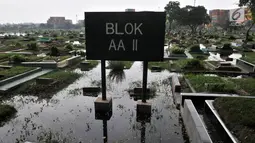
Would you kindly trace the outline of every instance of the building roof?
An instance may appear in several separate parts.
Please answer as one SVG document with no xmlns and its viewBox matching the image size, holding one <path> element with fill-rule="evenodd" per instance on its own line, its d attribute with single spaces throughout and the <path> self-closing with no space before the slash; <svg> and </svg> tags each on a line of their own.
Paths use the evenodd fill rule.
<svg viewBox="0 0 255 143">
<path fill-rule="evenodd" d="M 46 37 L 42 37 L 41 39 L 40 37 L 38 41 L 41 42 L 51 42 L 51 38 Z"/>
</svg>

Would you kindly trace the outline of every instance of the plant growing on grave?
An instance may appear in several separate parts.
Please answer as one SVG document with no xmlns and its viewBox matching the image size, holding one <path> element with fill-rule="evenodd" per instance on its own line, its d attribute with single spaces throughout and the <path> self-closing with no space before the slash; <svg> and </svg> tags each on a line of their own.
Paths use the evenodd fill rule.
<svg viewBox="0 0 255 143">
<path fill-rule="evenodd" d="M 14 55 L 10 56 L 10 57 L 9 61 L 13 62 L 15 64 L 20 64 L 21 62 L 25 62 L 26 60 L 26 58 L 22 55 Z"/>
<path fill-rule="evenodd" d="M 73 50 L 73 46 L 70 44 L 69 44 L 65 46 L 65 50 L 66 48 L 67 50 L 72 51 Z"/>
<path fill-rule="evenodd" d="M 172 46 L 172 48 L 170 48 L 170 52 L 173 54 L 184 54 L 185 50 L 180 48 L 176 46 Z"/>
<path fill-rule="evenodd" d="M 203 51 L 201 50 L 199 45 L 194 45 L 189 48 L 189 52 L 198 53 L 203 53 Z"/>
<path fill-rule="evenodd" d="M 236 40 L 236 37 L 232 35 L 229 37 L 229 40 Z"/>
<path fill-rule="evenodd" d="M 16 42 L 15 47 L 23 47 L 21 46 L 23 45 L 18 42 Z"/>
<path fill-rule="evenodd" d="M 60 54 L 58 48 L 57 49 L 54 45 L 52 48 L 51 46 L 50 55 L 53 56 L 59 56 Z"/>
<path fill-rule="evenodd" d="M 255 101 L 254 99 L 238 98 L 223 97 L 221 98 L 217 98 L 213 103 L 214 106 L 217 111 L 222 119 L 233 134 L 237 137 L 240 142 L 249 143 L 253 143 L 255 139 L 255 129 L 254 131 L 255 123 L 255 109 L 254 105 Z"/>
<path fill-rule="evenodd" d="M 28 50 L 37 51 L 38 49 L 38 47 L 36 43 L 31 43 L 27 44 L 28 49 L 27 47 Z"/>
<path fill-rule="evenodd" d="M 181 69 L 186 70 L 204 70 L 205 68 L 203 62 L 197 59 L 187 59 L 189 60 L 184 60 L 181 64 Z"/>
</svg>

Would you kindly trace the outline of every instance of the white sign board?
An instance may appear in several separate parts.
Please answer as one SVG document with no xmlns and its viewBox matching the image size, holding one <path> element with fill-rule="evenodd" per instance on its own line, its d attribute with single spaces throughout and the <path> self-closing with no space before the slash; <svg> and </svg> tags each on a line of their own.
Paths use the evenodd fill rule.
<svg viewBox="0 0 255 143">
<path fill-rule="evenodd" d="M 243 22 L 245 19 L 245 10 L 242 8 L 237 8 L 239 9 L 234 9 L 230 10 L 229 17 L 231 22 L 235 21 L 236 22 Z"/>
</svg>

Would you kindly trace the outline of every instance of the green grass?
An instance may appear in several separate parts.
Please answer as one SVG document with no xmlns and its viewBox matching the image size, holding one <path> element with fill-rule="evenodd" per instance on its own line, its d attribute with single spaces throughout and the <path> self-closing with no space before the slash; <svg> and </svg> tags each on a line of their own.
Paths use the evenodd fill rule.
<svg viewBox="0 0 255 143">
<path fill-rule="evenodd" d="M 87 68 L 90 69 L 92 69 L 96 67 L 99 63 L 99 61 L 95 60 L 89 60 L 85 62 L 89 62 L 91 64 L 89 65 L 88 66 Z"/>
<path fill-rule="evenodd" d="M 14 115 L 17 111 L 13 106 L 0 104 L 0 123 L 7 120 Z"/>
<path fill-rule="evenodd" d="M 75 81 L 76 80 L 82 75 L 71 71 L 62 71 L 58 70 L 60 71 L 55 71 L 42 76 L 40 77 L 46 78 L 50 78 L 54 79 L 55 83 L 54 81 L 51 85 L 44 85 L 36 84 L 35 80 L 32 81 L 25 84 L 19 88 L 15 91 L 14 92 L 20 93 L 26 95 L 34 95 L 44 97 L 52 97 L 49 95 L 52 95 L 58 91 L 64 88 Z"/>
<path fill-rule="evenodd" d="M 70 55 L 65 55 L 67 56 L 61 56 L 57 57 L 53 56 L 48 56 L 44 57 L 44 60 L 53 60 L 57 62 L 65 60 L 71 57 Z"/>
<path fill-rule="evenodd" d="M 18 55 L 20 54 L 12 53 L 0 53 L 0 60 L 9 60 L 7 59 L 14 55 Z"/>
<path fill-rule="evenodd" d="M 74 78 L 78 78 L 80 75 L 76 73 L 69 71 L 56 71 L 52 72 L 41 77 L 46 78 L 51 78 L 57 81 L 62 82 L 63 82 L 74 79 Z"/>
<path fill-rule="evenodd" d="M 235 98 L 218 98 L 213 103 L 220 116 L 226 125 L 234 134 L 242 143 L 254 143 L 255 139 L 255 105 L 255 99 Z"/>
<path fill-rule="evenodd" d="M 8 69 L 2 70 L 0 71 L 0 75 L 3 75 L 3 77 L 0 77 L 0 80 L 2 80 L 16 75 L 29 71 L 36 68 L 31 67 L 25 67 L 17 66 L 15 67 L 10 68 L 12 69 Z"/>
<path fill-rule="evenodd" d="M 108 61 L 108 68 L 107 66 L 108 69 L 121 70 L 126 69 L 130 69 L 133 64 L 133 62 L 129 61 Z"/>
<path fill-rule="evenodd" d="M 158 66 L 162 68 L 163 69 L 169 69 L 170 64 L 169 61 L 166 61 L 162 62 L 149 62 L 148 65 L 149 70 L 150 69 L 154 66 Z"/>
<path fill-rule="evenodd" d="M 242 59 L 251 63 L 255 64 L 255 52 L 249 52 L 245 53 L 245 56 L 240 59 Z"/>
<path fill-rule="evenodd" d="M 2 54 L 1 52 L 0 56 L 0 60 L 4 59 L 9 58 L 9 54 Z"/>
<path fill-rule="evenodd" d="M 20 47 L 10 46 L 5 46 L 1 48 L 0 47 L 0 52 L 4 52 L 9 51 L 20 49 L 24 49 L 24 47 Z"/>
<path fill-rule="evenodd" d="M 35 62 L 40 61 L 44 58 L 42 57 L 37 57 L 36 55 L 32 55 L 30 56 L 25 56 L 26 62 Z"/>
<path fill-rule="evenodd" d="M 232 82 L 225 80 L 221 77 L 210 76 L 198 75 L 185 75 L 185 79 L 186 77 L 190 82 L 192 86 L 196 91 L 197 92 L 217 93 L 236 93 L 236 85 Z M 209 87 L 206 87 L 206 84 L 211 84 L 207 86 Z"/>
<path fill-rule="evenodd" d="M 191 54 L 193 58 L 203 60 L 207 59 L 209 56 L 202 53 L 203 54 L 199 54 L 189 53 Z"/>
<path fill-rule="evenodd" d="M 251 96 L 255 96 L 255 79 L 253 78 L 243 78 L 241 79 L 231 79 L 232 82 L 236 84 L 239 88 L 244 90 L 246 92 Z"/>
<path fill-rule="evenodd" d="M 186 60 L 181 60 L 175 61 L 172 63 L 171 63 L 170 67 L 171 69 L 180 70 L 205 70 L 204 63 L 205 62 L 197 59 L 184 59 Z"/>
<path fill-rule="evenodd" d="M 13 54 L 9 57 L 9 61 L 13 62 L 13 63 L 17 64 L 21 62 L 37 62 L 42 60 L 44 58 L 42 57 L 38 57 L 35 55 L 30 55 L 26 56 L 18 54 Z"/>
</svg>

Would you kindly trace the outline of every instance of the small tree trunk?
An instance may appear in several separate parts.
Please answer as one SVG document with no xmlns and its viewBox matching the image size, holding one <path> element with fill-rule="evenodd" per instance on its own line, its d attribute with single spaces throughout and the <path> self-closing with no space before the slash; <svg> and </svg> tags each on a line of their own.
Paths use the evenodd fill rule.
<svg viewBox="0 0 255 143">
<path fill-rule="evenodd" d="M 255 24 L 254 21 L 247 31 L 246 35 L 246 39 L 245 41 L 247 44 L 247 41 L 248 43 L 249 33 L 251 29 L 254 25 Z"/>
<path fill-rule="evenodd" d="M 169 31 L 173 30 L 172 29 L 172 22 L 169 22 Z"/>
</svg>

